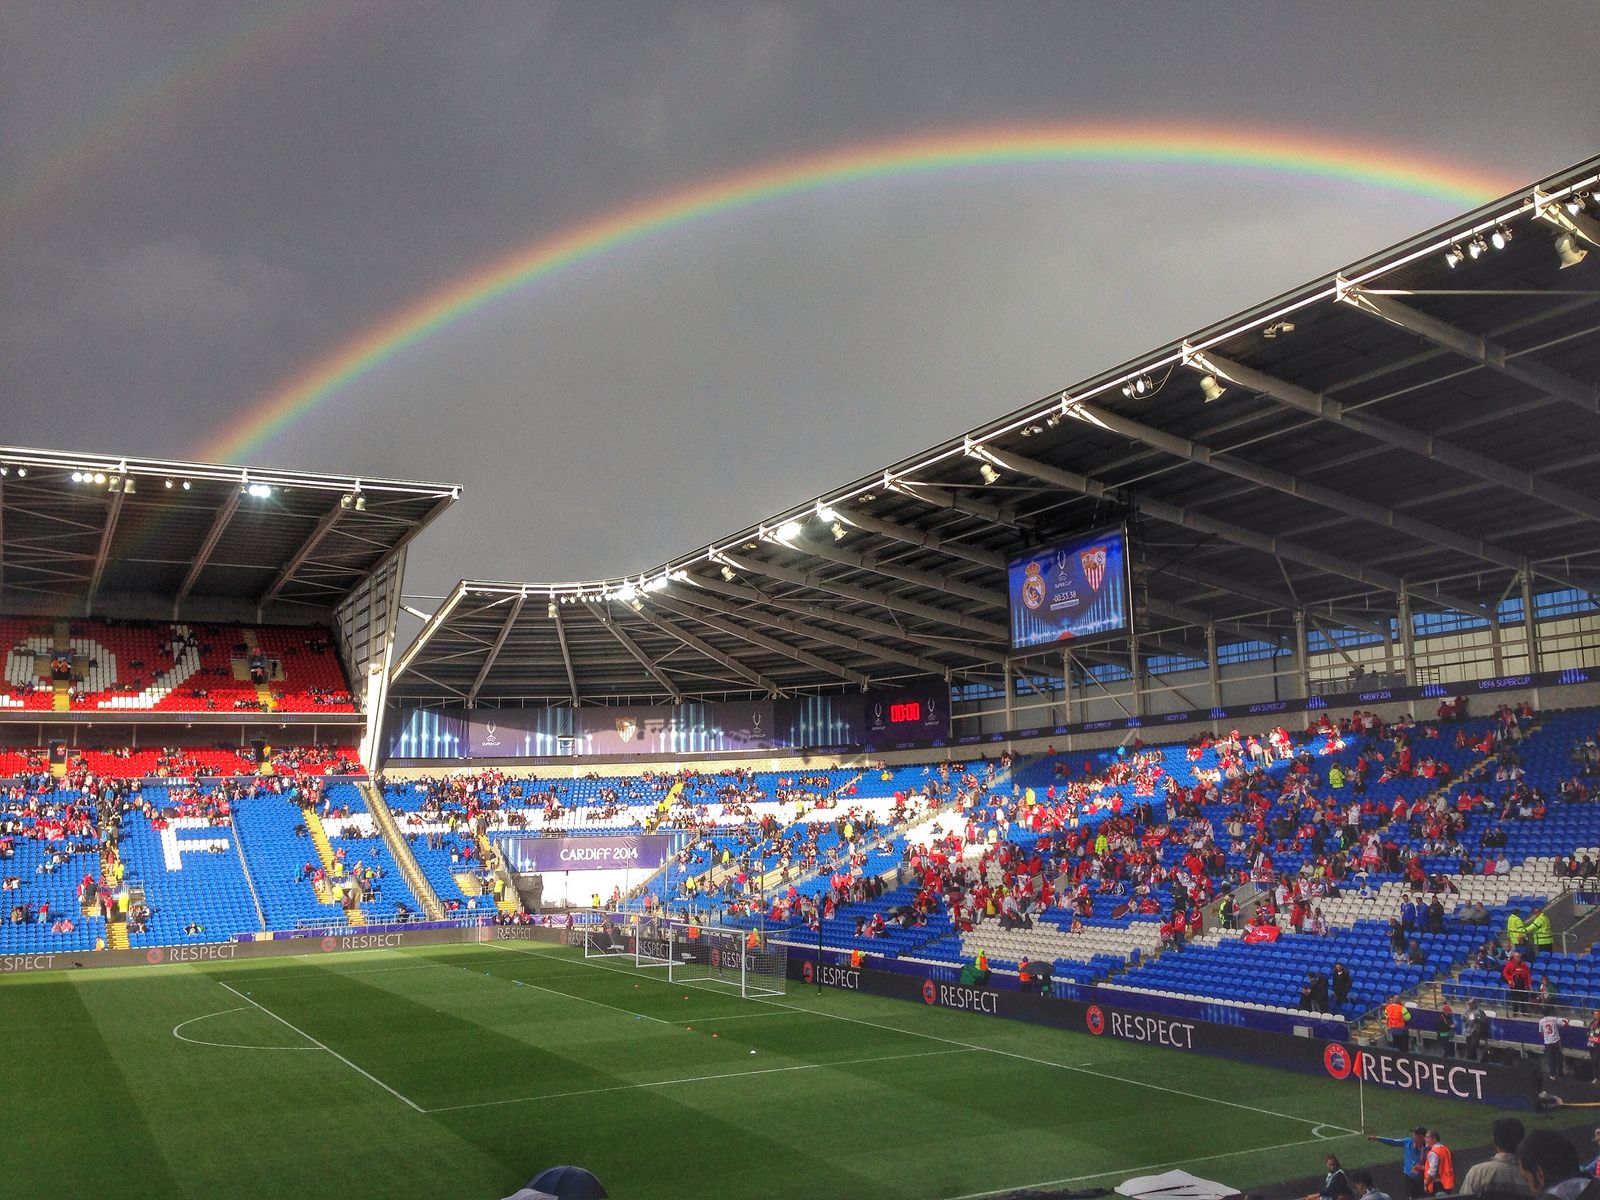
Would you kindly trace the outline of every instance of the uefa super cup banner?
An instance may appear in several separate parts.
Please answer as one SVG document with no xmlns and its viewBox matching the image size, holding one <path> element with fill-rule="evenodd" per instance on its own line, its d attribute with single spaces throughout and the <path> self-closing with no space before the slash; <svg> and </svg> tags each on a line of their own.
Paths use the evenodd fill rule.
<svg viewBox="0 0 1600 1200">
<path fill-rule="evenodd" d="M 665 863 L 672 852 L 672 835 L 651 834 L 636 836 L 583 836 L 560 838 L 514 838 L 505 843 L 506 857 L 513 870 L 524 875 L 579 870 L 655 870 Z"/>
<path fill-rule="evenodd" d="M 698 703 L 675 706 L 596 706 L 577 709 L 579 752 L 586 755 L 685 754 L 771 748 L 773 744 L 773 705 L 768 701 L 737 703 Z"/>
</svg>

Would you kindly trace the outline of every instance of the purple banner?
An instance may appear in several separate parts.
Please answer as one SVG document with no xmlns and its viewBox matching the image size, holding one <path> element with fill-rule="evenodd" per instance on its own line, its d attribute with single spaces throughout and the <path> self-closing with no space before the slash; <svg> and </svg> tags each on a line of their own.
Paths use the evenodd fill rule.
<svg viewBox="0 0 1600 1200">
<path fill-rule="evenodd" d="M 672 850 L 672 835 L 652 834 L 637 836 L 585 836 L 565 838 L 513 838 L 504 843 L 507 860 L 514 871 L 525 874 L 587 870 L 656 869 L 665 863 Z"/>
<path fill-rule="evenodd" d="M 774 745 L 772 703 L 763 701 L 736 703 L 691 703 L 678 706 L 598 706 L 577 709 L 579 754 L 612 755 L 713 752 L 769 748 Z"/>
</svg>

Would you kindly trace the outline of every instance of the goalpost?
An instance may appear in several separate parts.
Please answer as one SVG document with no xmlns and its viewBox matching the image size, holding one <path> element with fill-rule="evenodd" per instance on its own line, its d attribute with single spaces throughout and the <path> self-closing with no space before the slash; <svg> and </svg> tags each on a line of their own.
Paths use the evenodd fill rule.
<svg viewBox="0 0 1600 1200">
<path fill-rule="evenodd" d="M 584 957 L 631 957 L 637 969 L 664 968 L 670 982 L 727 989 L 750 999 L 786 995 L 787 971 L 787 945 L 769 942 L 763 929 L 749 930 L 672 918 L 646 917 L 635 914 L 607 914 L 599 924 L 585 926 Z"/>
</svg>

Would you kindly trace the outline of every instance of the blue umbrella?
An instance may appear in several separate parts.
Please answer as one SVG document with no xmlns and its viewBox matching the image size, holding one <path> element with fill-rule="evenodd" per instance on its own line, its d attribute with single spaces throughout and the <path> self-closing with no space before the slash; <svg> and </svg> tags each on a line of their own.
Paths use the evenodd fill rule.
<svg viewBox="0 0 1600 1200">
<path fill-rule="evenodd" d="M 526 1186 L 533 1191 L 547 1194 L 560 1200 L 606 1200 L 608 1194 L 595 1176 L 586 1169 L 571 1165 L 562 1165 L 549 1168 L 530 1179 Z"/>
</svg>

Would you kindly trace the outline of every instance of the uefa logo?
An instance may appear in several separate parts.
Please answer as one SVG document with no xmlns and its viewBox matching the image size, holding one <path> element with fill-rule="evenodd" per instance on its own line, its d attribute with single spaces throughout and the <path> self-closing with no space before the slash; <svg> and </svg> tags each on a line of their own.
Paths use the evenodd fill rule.
<svg viewBox="0 0 1600 1200">
<path fill-rule="evenodd" d="M 805 960 L 802 966 L 802 978 L 804 982 L 808 984 L 814 982 L 816 970 L 815 966 L 811 961 Z"/>
<path fill-rule="evenodd" d="M 1331 1077 L 1341 1080 L 1347 1078 L 1354 1072 L 1359 1072 L 1361 1055 L 1359 1051 L 1353 1051 L 1340 1043 L 1330 1043 L 1325 1049 L 1323 1060 L 1326 1071 Z"/>
<path fill-rule="evenodd" d="M 1097 1005 L 1091 1005 L 1087 1010 L 1085 1016 L 1086 1027 L 1090 1033 L 1096 1036 L 1103 1034 L 1106 1025 L 1105 1016 L 1101 1008 Z"/>
<path fill-rule="evenodd" d="M 936 1004 L 938 997 L 938 989 L 936 983 L 931 979 L 925 981 L 922 988 L 922 996 L 926 1004 L 931 1005 Z"/>
<path fill-rule="evenodd" d="M 337 939 L 332 936 L 326 936 L 321 939 L 320 946 L 324 952 L 328 952 L 336 950 L 338 945 Z"/>
<path fill-rule="evenodd" d="M 158 964 L 164 961 L 165 957 L 165 951 L 161 948 L 157 947 L 147 951 L 146 957 L 149 964 Z"/>
</svg>

